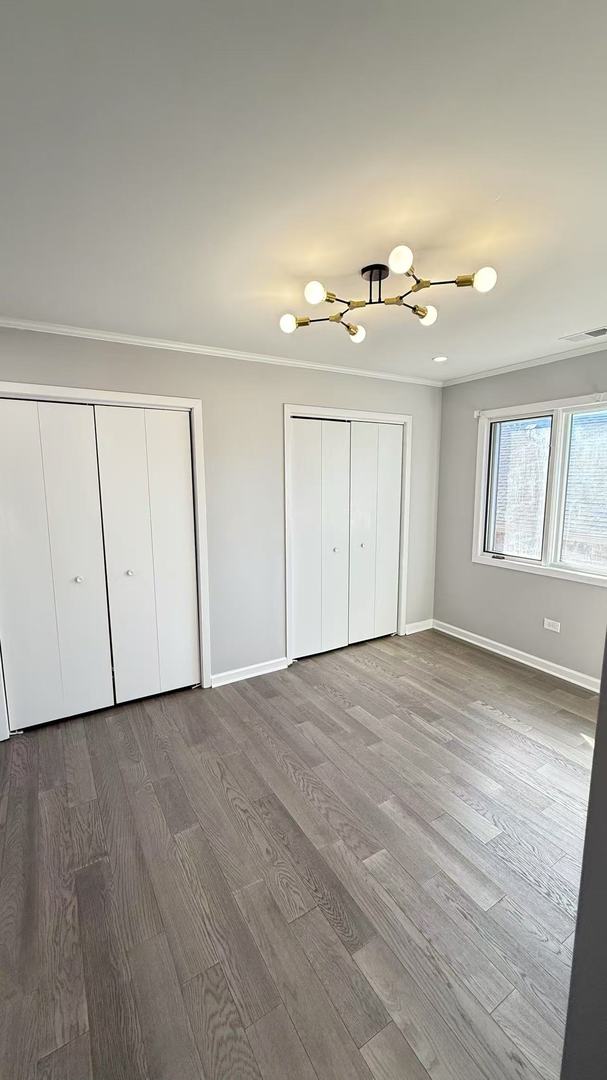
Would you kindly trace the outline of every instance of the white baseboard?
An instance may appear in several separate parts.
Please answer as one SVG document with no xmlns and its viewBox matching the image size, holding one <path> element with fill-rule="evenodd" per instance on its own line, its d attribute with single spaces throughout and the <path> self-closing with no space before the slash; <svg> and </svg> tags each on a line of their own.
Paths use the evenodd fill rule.
<svg viewBox="0 0 607 1080">
<path fill-rule="evenodd" d="M 270 673 L 276 671 L 284 669 L 289 666 L 290 661 L 285 657 L 281 657 L 276 659 L 252 665 L 238 669 L 229 670 L 211 676 L 211 686 L 216 687 Z"/>
<path fill-rule="evenodd" d="M 594 692 L 598 693 L 600 688 L 600 679 L 560 665 L 458 627 L 433 619 L 433 628 L 445 634 L 457 638 L 486 650 L 508 658 Z"/>
<path fill-rule="evenodd" d="M 431 618 L 405 625 L 405 635 L 409 635 L 428 630 L 433 628 L 434 624 L 434 620 Z"/>
</svg>

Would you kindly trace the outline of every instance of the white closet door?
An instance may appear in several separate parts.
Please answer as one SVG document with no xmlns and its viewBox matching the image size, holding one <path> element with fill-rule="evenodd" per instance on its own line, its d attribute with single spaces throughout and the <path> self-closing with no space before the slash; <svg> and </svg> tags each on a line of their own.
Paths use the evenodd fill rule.
<svg viewBox="0 0 607 1080">
<path fill-rule="evenodd" d="M 161 690 L 166 691 L 198 683 L 200 679 L 200 663 L 191 452 L 189 413 L 164 410 L 145 410 L 145 418 L 157 624 Z"/>
<path fill-rule="evenodd" d="M 337 648 L 348 644 L 349 493 L 350 453 L 350 424 L 346 422 L 322 420 L 322 650 Z"/>
<path fill-rule="evenodd" d="M 71 715 L 108 706 L 114 703 L 109 637 L 108 617 L 93 407 L 85 405 L 40 402 L 38 406 L 56 612 L 63 687 L 63 715 Z"/>
<path fill-rule="evenodd" d="M 11 729 L 16 730 L 51 720 L 63 714 L 63 693 L 44 484 L 37 402 L 0 399 L 0 637 L 7 702 Z"/>
<path fill-rule="evenodd" d="M 376 556 L 378 435 L 378 423 L 351 422 L 350 528 L 350 563 L 349 642 L 356 642 L 375 636 L 375 590 Z"/>
<path fill-rule="evenodd" d="M 403 430 L 402 426 L 380 423 L 378 427 L 377 512 L 376 544 L 374 636 L 379 636 L 396 633 L 397 627 L 400 542 L 402 467 L 402 450 Z"/>
<path fill-rule="evenodd" d="M 293 418 L 291 424 L 290 468 L 288 489 L 289 503 L 289 536 L 291 587 L 291 648 L 293 657 L 307 656 L 322 651 L 322 424 L 321 420 Z"/>
<path fill-rule="evenodd" d="M 107 573 L 116 695 L 116 700 L 120 702 L 160 692 L 161 687 L 157 627 L 144 409 L 112 406 L 95 406 Z"/>
</svg>

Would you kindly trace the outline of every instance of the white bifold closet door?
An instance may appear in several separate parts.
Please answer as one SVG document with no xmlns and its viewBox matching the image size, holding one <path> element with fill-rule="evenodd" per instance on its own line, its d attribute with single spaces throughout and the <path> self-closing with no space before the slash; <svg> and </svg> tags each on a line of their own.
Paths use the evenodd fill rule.
<svg viewBox="0 0 607 1080">
<path fill-rule="evenodd" d="M 346 422 L 295 418 L 291 422 L 290 530 L 293 657 L 304 656 L 339 647 L 348 643 L 348 576 L 350 424 Z"/>
<path fill-rule="evenodd" d="M 19 729 L 113 704 L 113 693 L 93 410 L 92 406 L 3 399 L 0 404 L 0 643 L 11 730 Z"/>
<path fill-rule="evenodd" d="M 350 527 L 349 605 L 349 643 L 397 632 L 401 502 L 402 426 L 384 423 L 351 422 Z"/>
<path fill-rule="evenodd" d="M 189 414 L 182 412 L 113 406 L 95 406 L 114 670 L 116 701 L 121 702 L 200 682 L 200 670 Z"/>
</svg>

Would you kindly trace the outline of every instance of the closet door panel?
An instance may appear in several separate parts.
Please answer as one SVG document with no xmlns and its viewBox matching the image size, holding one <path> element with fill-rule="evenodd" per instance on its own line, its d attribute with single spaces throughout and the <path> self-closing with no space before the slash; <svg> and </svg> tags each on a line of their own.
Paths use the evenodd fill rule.
<svg viewBox="0 0 607 1080">
<path fill-rule="evenodd" d="M 289 502 L 289 536 L 292 609 L 290 614 L 291 626 L 292 657 L 301 657 L 322 651 L 322 542 L 322 424 L 320 420 L 293 418 L 291 422 L 290 470 L 288 494 Z"/>
<path fill-rule="evenodd" d="M 118 702 L 158 693 L 161 689 L 158 648 L 145 425 L 145 409 L 111 406 L 95 406 L 102 505 L 116 695 Z"/>
<path fill-rule="evenodd" d="M 377 501 L 378 423 L 351 422 L 350 528 L 349 642 L 356 642 L 375 636 L 375 580 Z"/>
<path fill-rule="evenodd" d="M 158 641 L 161 690 L 166 691 L 198 683 L 200 679 L 197 588 L 193 502 L 190 426 L 188 413 L 164 410 L 145 410 L 145 419 Z"/>
<path fill-rule="evenodd" d="M 54 719 L 63 713 L 63 695 L 48 528 L 37 402 L 0 399 L 0 637 L 7 702 L 11 729 L 17 730 Z"/>
<path fill-rule="evenodd" d="M 40 402 L 38 406 L 56 612 L 64 697 L 62 715 L 69 715 L 109 706 L 114 702 L 111 666 L 106 588 L 93 406 Z"/>
<path fill-rule="evenodd" d="M 400 425 L 378 424 L 377 513 L 375 587 L 375 637 L 395 633 L 397 628 L 399 563 L 400 549 L 402 441 L 403 430 Z"/>
<path fill-rule="evenodd" d="M 349 535 L 350 423 L 322 420 L 322 650 L 329 650 L 348 644 Z"/>
</svg>

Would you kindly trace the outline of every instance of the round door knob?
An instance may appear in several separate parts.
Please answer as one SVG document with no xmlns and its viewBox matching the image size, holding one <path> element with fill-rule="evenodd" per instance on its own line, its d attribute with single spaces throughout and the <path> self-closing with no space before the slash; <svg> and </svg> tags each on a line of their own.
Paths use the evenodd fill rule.
<svg viewBox="0 0 607 1080">
<path fill-rule="evenodd" d="M 126 574 L 128 576 L 134 576 L 134 571 L 131 569 L 127 569 Z"/>
<path fill-rule="evenodd" d="M 338 552 L 338 548 L 337 547 L 333 547 L 333 549 L 332 549 L 334 553 L 337 553 Z"/>
<path fill-rule="evenodd" d="M 364 542 L 361 542 L 360 545 L 361 548 L 364 548 Z"/>
<path fill-rule="evenodd" d="M 77 575 L 74 579 L 75 583 L 77 583 L 79 584 L 83 582 L 83 577 L 79 575 Z"/>
</svg>

